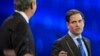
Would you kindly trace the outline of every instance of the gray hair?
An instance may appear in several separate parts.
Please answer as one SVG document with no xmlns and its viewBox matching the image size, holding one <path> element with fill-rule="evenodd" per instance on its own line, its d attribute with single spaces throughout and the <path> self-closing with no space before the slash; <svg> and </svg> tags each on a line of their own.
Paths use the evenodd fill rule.
<svg viewBox="0 0 100 56">
<path fill-rule="evenodd" d="M 32 3 L 36 3 L 36 0 L 14 0 L 14 6 L 16 10 L 20 11 L 24 11 L 33 5 L 32 4 Z"/>
</svg>

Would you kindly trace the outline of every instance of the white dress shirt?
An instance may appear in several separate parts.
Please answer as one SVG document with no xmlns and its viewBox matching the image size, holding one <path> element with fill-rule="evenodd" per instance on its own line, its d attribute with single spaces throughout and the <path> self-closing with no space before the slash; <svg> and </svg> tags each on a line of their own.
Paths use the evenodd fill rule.
<svg viewBox="0 0 100 56">
<path fill-rule="evenodd" d="M 68 33 L 71 37 L 75 43 L 78 48 L 78 43 L 77 38 L 80 38 L 78 37 L 82 38 L 82 35 L 81 34 L 77 36 L 73 34 L 69 31 L 68 32 Z M 80 40 L 82 41 L 82 45 L 86 54 L 86 56 L 88 56 L 88 53 L 85 45 L 83 41 L 84 40 Z"/>
</svg>

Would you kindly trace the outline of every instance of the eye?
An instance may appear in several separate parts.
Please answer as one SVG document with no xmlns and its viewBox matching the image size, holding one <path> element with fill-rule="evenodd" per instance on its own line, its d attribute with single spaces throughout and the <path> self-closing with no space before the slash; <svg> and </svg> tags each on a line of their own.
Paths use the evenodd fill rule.
<svg viewBox="0 0 100 56">
<path fill-rule="evenodd" d="M 77 22 L 75 21 L 70 22 L 73 23 L 73 24 Z"/>
<path fill-rule="evenodd" d="M 82 20 L 79 20 L 79 22 L 82 22 Z"/>
</svg>

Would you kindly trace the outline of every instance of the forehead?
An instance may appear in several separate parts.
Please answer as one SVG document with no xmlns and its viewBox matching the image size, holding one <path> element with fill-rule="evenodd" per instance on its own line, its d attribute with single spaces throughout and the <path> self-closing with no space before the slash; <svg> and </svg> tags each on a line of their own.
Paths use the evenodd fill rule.
<svg viewBox="0 0 100 56">
<path fill-rule="evenodd" d="M 70 21 L 75 21 L 82 20 L 82 18 L 81 14 L 77 13 L 79 14 L 74 14 L 70 16 Z"/>
</svg>

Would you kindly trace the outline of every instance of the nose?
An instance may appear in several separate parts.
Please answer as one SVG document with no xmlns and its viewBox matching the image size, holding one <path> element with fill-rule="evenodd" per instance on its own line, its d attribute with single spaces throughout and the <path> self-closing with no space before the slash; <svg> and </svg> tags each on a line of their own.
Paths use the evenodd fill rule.
<svg viewBox="0 0 100 56">
<path fill-rule="evenodd" d="M 79 26 L 79 22 L 77 22 L 76 24 L 77 28 Z"/>
</svg>

